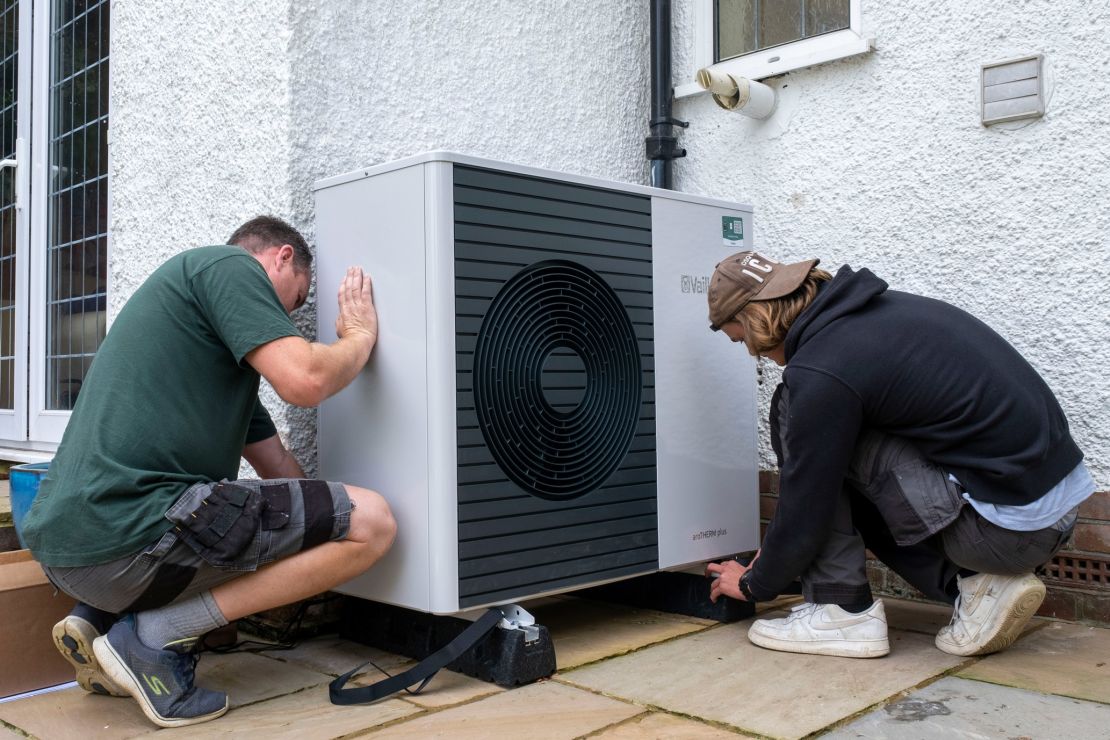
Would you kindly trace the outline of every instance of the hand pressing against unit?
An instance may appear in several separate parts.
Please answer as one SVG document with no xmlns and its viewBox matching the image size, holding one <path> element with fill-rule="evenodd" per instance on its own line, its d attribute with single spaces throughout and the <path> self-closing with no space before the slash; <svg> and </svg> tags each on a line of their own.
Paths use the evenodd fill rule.
<svg viewBox="0 0 1110 740">
<path fill-rule="evenodd" d="M 361 335 L 367 339 L 371 347 L 376 341 L 378 330 L 378 324 L 371 279 L 360 267 L 350 267 L 340 285 L 338 295 L 339 312 L 336 321 L 336 334 L 340 339 L 353 335 Z"/>
</svg>

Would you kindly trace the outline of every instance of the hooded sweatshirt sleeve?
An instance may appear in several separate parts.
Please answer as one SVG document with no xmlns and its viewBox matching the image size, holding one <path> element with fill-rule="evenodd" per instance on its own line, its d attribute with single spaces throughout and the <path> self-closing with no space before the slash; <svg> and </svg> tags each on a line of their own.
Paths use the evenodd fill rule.
<svg viewBox="0 0 1110 740">
<path fill-rule="evenodd" d="M 768 600 L 783 592 L 791 582 L 802 574 L 814 560 L 827 540 L 836 505 L 861 427 L 862 403 L 858 395 L 841 381 L 821 370 L 791 364 L 785 371 L 777 406 L 782 434 L 779 502 L 763 542 L 761 554 L 752 571 L 749 586 L 757 600 Z"/>
</svg>

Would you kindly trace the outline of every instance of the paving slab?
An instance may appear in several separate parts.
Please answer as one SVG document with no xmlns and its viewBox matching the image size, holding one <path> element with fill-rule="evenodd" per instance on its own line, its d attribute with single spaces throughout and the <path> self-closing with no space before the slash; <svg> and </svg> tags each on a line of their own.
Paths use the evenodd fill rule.
<svg viewBox="0 0 1110 740">
<path fill-rule="evenodd" d="M 370 733 L 371 738 L 411 738 L 422 740 L 433 738 L 448 738 L 452 740 L 486 740 L 497 737 L 524 737 L 535 740 L 574 738 L 594 732 L 623 721 L 644 711 L 639 707 L 551 681 L 545 681 L 494 695 L 478 701 L 416 717 Z"/>
<path fill-rule="evenodd" d="M 0 719 L 30 734 L 43 738 L 118 739 L 139 736 L 157 729 L 145 716 L 135 701 L 127 697 L 107 697 L 91 695 L 77 687 L 0 704 Z M 311 687 L 324 687 L 317 692 L 327 701 L 326 684 L 331 677 L 319 672 L 251 653 L 221 654 L 205 653 L 197 667 L 197 683 L 205 688 L 227 692 L 232 708 L 250 704 Z"/>
<path fill-rule="evenodd" d="M 324 685 L 324 694 L 330 676 L 293 664 L 250 653 L 214 654 L 207 653 L 202 656 L 197 669 L 196 684 L 205 688 L 224 692 L 228 694 L 231 707 L 240 707 L 306 688 Z M 136 712 L 140 712 L 136 703 L 129 699 Z"/>
<path fill-rule="evenodd" d="M 668 740 L 735 740 L 752 737 L 705 723 L 660 712 L 650 712 L 605 730 L 592 737 L 604 740 L 643 740 L 647 738 L 664 738 Z"/>
<path fill-rule="evenodd" d="M 439 708 L 469 702 L 475 699 L 504 691 L 501 686 L 445 669 L 439 671 L 431 680 L 421 693 L 413 695 L 401 691 L 396 696 L 420 707 L 429 708 Z M 347 687 L 371 685 L 386 676 L 376 672 L 372 674 L 365 674 L 348 682 Z M 412 661 L 389 671 L 394 675 L 415 665 Z"/>
<path fill-rule="evenodd" d="M 558 680 L 665 710 L 722 723 L 753 734 L 782 738 L 803 737 L 959 665 L 964 660 L 936 650 L 931 636 L 896 630 L 890 632 L 892 654 L 883 658 L 866 660 L 785 653 L 757 648 L 746 639 L 747 621 L 700 632 L 630 654 L 560 674 Z"/>
<path fill-rule="evenodd" d="M 304 740 L 308 738 L 338 738 L 385 724 L 422 711 L 421 709 L 398 699 L 388 699 L 372 705 L 338 707 L 330 704 L 326 690 L 313 688 L 232 710 L 219 719 L 190 727 L 158 730 L 152 733 L 155 740 L 169 740 L 173 738 L 210 738 L 233 737 L 244 740 Z"/>
<path fill-rule="evenodd" d="M 929 603 L 888 599 L 884 599 L 884 606 L 887 615 L 889 627 L 909 631 L 918 632 L 935 636 L 940 629 L 949 624 L 953 613 L 953 607 Z"/>
<path fill-rule="evenodd" d="M 76 687 L 0 704 L 0 719 L 30 735 L 45 740 L 123 740 L 149 733 L 155 727 L 142 713 L 137 704 L 130 698 L 92 695 L 79 688 Z"/>
<path fill-rule="evenodd" d="M 369 662 L 392 674 L 411 663 L 408 658 L 341 638 L 335 635 L 327 635 L 304 641 L 292 650 L 268 651 L 263 655 L 276 660 L 301 666 L 310 670 L 334 676 L 344 674 L 361 664 Z M 357 677 L 364 675 L 383 675 L 372 665 L 368 665 L 354 675 Z"/>
<path fill-rule="evenodd" d="M 555 646 L 557 669 L 561 671 L 605 658 L 623 654 L 643 647 L 679 636 L 703 630 L 718 623 L 710 620 L 577 598 L 567 598 L 537 606 L 532 612 L 538 623 L 547 627 Z"/>
<path fill-rule="evenodd" d="M 1066 623 L 1050 622 L 1039 629 L 1026 634 L 1007 650 L 984 658 L 964 669 L 957 675 L 967 678 L 1048 693 L 1091 700 L 1110 704 L 1110 630 Z"/>
<path fill-rule="evenodd" d="M 1108 705 L 952 677 L 946 677 L 901 699 L 890 703 L 824 736 L 828 738 L 913 738 L 917 740 L 964 738 L 979 740 L 990 738 L 1013 740 L 1020 738 L 1084 738 L 1105 737 L 1110 720 L 1110 709 Z"/>
</svg>

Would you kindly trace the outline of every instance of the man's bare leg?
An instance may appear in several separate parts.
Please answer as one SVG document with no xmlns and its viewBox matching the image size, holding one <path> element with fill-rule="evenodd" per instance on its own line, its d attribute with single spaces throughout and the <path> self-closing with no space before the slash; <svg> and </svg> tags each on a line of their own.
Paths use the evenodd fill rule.
<svg viewBox="0 0 1110 740">
<path fill-rule="evenodd" d="M 347 539 L 318 546 L 161 609 L 125 617 L 105 635 L 93 639 L 92 651 L 99 669 L 123 692 L 135 698 L 148 718 L 162 727 L 184 726 L 216 719 L 228 710 L 227 694 L 194 686 L 195 659 L 190 655 L 199 634 L 258 611 L 293 602 L 333 587 L 373 565 L 390 547 L 395 535 L 395 522 L 384 499 L 373 491 L 347 486 L 348 495 L 355 504 Z M 144 626 L 144 617 L 151 622 Z"/>
<path fill-rule="evenodd" d="M 351 515 L 351 524 L 347 539 L 325 543 L 263 567 L 254 572 L 215 587 L 210 592 L 226 620 L 231 621 L 268 609 L 295 602 L 328 590 L 363 572 L 381 558 L 392 545 L 396 532 L 396 525 L 387 503 L 378 493 L 367 489 L 344 485 L 354 506 Z"/>
</svg>

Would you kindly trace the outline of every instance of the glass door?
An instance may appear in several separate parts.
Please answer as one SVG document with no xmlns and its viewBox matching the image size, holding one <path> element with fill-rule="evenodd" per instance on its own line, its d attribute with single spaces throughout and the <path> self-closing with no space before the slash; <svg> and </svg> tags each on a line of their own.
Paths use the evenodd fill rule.
<svg viewBox="0 0 1110 740">
<path fill-rule="evenodd" d="M 53 0 L 39 5 L 50 10 L 35 14 L 34 95 L 39 104 L 34 109 L 32 153 L 33 160 L 30 285 L 30 407 L 29 430 L 31 441 L 59 442 L 96 351 L 106 332 L 108 261 L 108 224 L 109 0 Z"/>
<path fill-rule="evenodd" d="M 32 35 L 31 3 L 26 0 L 0 0 L 0 178 L 0 439 L 19 442 L 27 439 L 27 381 L 28 357 L 27 334 L 28 207 L 27 192 L 31 167 L 26 144 L 29 138 L 30 112 L 31 39 Z"/>
</svg>

